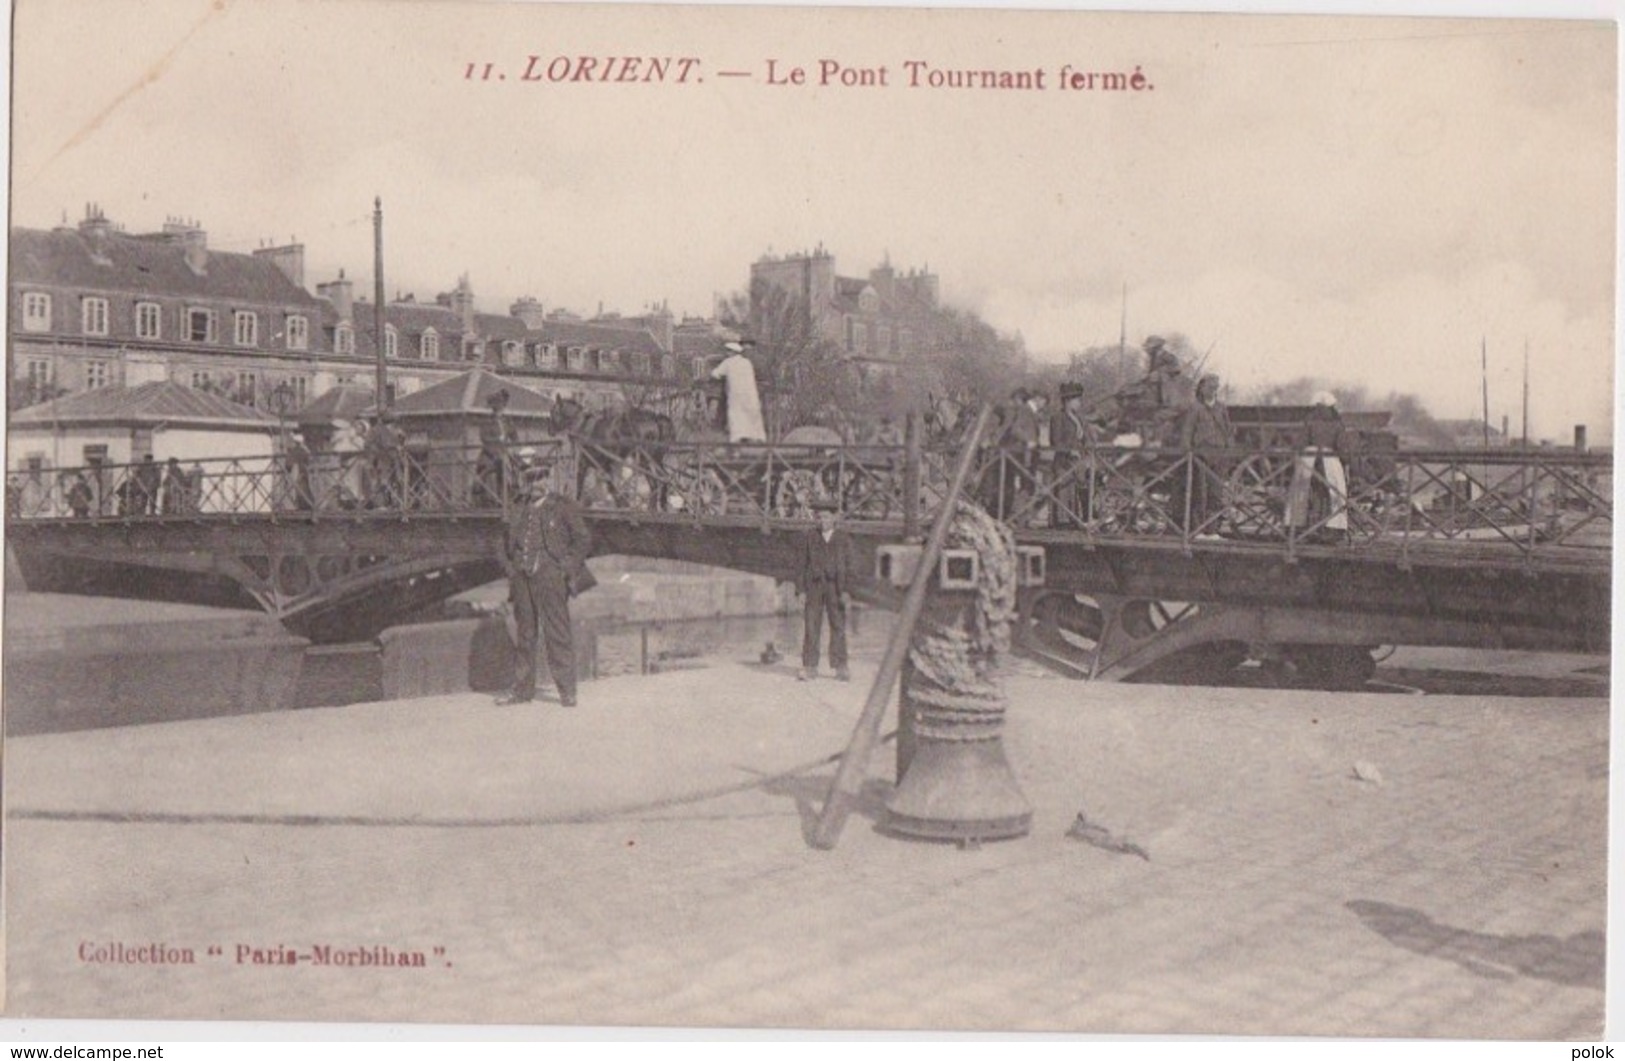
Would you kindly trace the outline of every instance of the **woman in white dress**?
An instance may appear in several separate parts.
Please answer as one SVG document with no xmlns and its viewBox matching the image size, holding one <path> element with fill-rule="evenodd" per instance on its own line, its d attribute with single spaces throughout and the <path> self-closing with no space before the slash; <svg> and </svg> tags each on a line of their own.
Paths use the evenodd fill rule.
<svg viewBox="0 0 1625 1061">
<path fill-rule="evenodd" d="M 744 344 L 737 341 L 729 341 L 723 345 L 728 354 L 711 372 L 711 378 L 724 380 L 726 394 L 728 435 L 731 442 L 755 441 L 766 442 L 766 434 L 754 366 L 746 354 Z"/>
</svg>

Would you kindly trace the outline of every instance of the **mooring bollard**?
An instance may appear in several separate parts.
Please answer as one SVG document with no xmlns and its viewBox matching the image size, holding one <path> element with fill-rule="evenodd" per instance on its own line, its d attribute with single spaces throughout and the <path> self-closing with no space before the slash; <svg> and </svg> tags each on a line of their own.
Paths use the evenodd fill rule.
<svg viewBox="0 0 1625 1061">
<path fill-rule="evenodd" d="M 881 829 L 898 836 L 955 841 L 965 845 L 1024 836 L 1030 831 L 1032 810 L 1006 758 L 1002 736 L 1007 703 L 996 673 L 1000 655 L 1007 652 L 1017 584 L 1042 580 L 1042 559 L 1018 554 L 1007 530 L 977 508 L 963 504 L 950 533 L 951 547 L 944 549 L 924 607 L 913 632 L 900 690 L 896 787 L 887 802 Z M 892 577 L 912 569 L 907 545 L 884 547 L 893 553 L 883 562 Z"/>
</svg>

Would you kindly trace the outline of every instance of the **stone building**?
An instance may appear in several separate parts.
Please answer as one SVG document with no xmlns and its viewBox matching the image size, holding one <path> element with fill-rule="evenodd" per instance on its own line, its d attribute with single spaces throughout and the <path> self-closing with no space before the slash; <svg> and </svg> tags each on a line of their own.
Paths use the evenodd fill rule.
<svg viewBox="0 0 1625 1061">
<path fill-rule="evenodd" d="M 838 275 L 834 257 L 820 246 L 812 252 L 778 256 L 765 256 L 750 267 L 753 298 L 763 286 L 784 292 L 810 312 L 816 332 L 855 359 L 886 366 L 909 360 L 927 347 L 939 306 L 939 279 L 927 269 L 898 273 L 888 259 L 861 278 Z"/>
<path fill-rule="evenodd" d="M 360 297 L 344 273 L 307 291 L 304 246 L 297 242 L 242 253 L 209 249 L 206 231 L 196 222 L 172 218 L 156 233 L 130 234 L 89 205 L 81 222 L 49 229 L 12 228 L 8 359 L 12 409 L 81 391 L 167 380 L 277 414 L 291 414 L 336 385 L 375 386 L 378 343 L 373 303 Z M 600 405 L 623 400 L 626 394 L 681 389 L 694 377 L 693 356 L 675 354 L 675 320 L 664 305 L 640 317 L 581 320 L 524 297 L 503 314 L 480 313 L 467 275 L 450 291 L 423 303 L 406 294 L 383 307 L 385 372 L 390 397 L 408 395 L 479 365 L 519 378 L 534 390 Z"/>
<path fill-rule="evenodd" d="M 195 223 L 172 218 L 157 232 L 132 236 L 110 222 L 98 207 L 90 206 L 78 226 L 62 225 L 49 230 L 12 229 L 9 292 L 11 326 L 7 352 L 11 408 L 27 406 L 61 394 L 169 380 L 250 406 L 268 409 L 275 394 L 294 403 L 308 397 L 313 366 L 324 352 L 321 333 L 322 303 L 303 288 L 303 246 L 295 243 L 245 254 L 210 250 L 205 231 Z"/>
</svg>

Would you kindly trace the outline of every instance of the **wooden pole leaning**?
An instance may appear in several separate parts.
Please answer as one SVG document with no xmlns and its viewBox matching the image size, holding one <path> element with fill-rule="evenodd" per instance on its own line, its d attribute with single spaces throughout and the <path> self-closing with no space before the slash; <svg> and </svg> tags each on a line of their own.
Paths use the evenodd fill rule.
<svg viewBox="0 0 1625 1061">
<path fill-rule="evenodd" d="M 812 837 L 812 846 L 822 850 L 833 850 L 859 794 L 886 707 L 896 686 L 935 568 L 992 409 L 991 404 L 984 404 L 964 443 L 950 483 L 903 602 L 897 622 L 861 714 L 837 770 Z"/>
</svg>

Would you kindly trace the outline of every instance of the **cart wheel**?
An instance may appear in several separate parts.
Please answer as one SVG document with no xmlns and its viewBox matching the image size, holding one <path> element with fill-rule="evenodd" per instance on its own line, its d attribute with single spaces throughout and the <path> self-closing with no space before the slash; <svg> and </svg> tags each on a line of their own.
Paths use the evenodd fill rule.
<svg viewBox="0 0 1625 1061">
<path fill-rule="evenodd" d="M 650 476 L 627 465 L 623 465 L 617 469 L 614 485 L 614 496 L 619 507 L 643 511 L 651 509 L 655 489 L 655 485 Z"/>
<path fill-rule="evenodd" d="M 679 476 L 667 495 L 667 507 L 672 511 L 689 513 L 697 516 L 723 514 L 725 510 L 726 496 L 724 484 L 715 470 L 707 468 L 700 471 Z"/>
<path fill-rule="evenodd" d="M 780 480 L 774 494 L 774 516 L 786 519 L 806 519 L 812 517 L 814 503 L 827 497 L 827 492 L 816 473 L 809 470 L 799 469 L 786 472 Z"/>
</svg>

